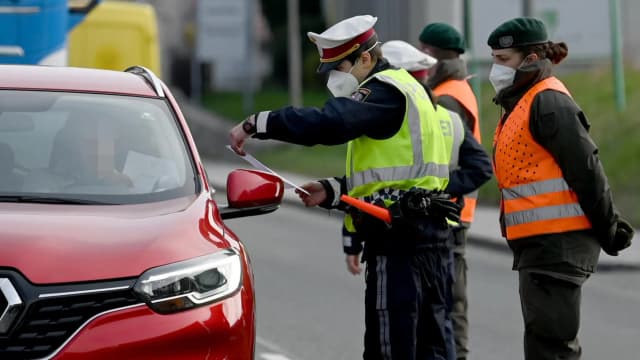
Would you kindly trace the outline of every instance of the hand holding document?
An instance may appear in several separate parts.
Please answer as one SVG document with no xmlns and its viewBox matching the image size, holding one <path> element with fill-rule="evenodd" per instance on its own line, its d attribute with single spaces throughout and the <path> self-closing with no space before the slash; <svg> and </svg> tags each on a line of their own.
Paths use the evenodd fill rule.
<svg viewBox="0 0 640 360">
<path fill-rule="evenodd" d="M 232 152 L 246 161 L 256 168 L 256 169 L 270 173 L 280 178 L 284 183 L 286 188 L 293 188 L 307 195 L 311 194 L 306 190 L 287 179 L 278 174 L 248 153 L 244 155 L 239 155 L 232 149 L 230 145 L 225 146 Z"/>
</svg>

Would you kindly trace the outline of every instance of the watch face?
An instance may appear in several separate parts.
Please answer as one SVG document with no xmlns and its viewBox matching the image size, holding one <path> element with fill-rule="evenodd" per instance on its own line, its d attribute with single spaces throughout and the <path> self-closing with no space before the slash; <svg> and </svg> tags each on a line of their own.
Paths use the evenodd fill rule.
<svg viewBox="0 0 640 360">
<path fill-rule="evenodd" d="M 248 121 L 245 121 L 243 124 L 243 129 L 246 133 L 251 134 L 253 134 L 255 131 L 255 126 Z"/>
</svg>

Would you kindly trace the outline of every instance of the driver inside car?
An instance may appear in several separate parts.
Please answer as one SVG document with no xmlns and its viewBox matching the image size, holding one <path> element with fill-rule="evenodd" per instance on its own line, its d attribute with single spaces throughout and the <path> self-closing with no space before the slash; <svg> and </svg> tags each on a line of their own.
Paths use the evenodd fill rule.
<svg viewBox="0 0 640 360">
<path fill-rule="evenodd" d="M 0 141 L 0 192 L 11 191 L 21 191 L 23 180 L 21 176 L 15 173 L 16 164 L 15 161 L 15 155 L 11 147 L 6 143 Z"/>
<path fill-rule="evenodd" d="M 129 177 L 116 169 L 115 160 L 116 129 L 110 124 L 108 119 L 80 119 L 72 114 L 64 126 L 56 136 L 53 145 L 50 168 L 52 172 L 65 179 L 67 183 L 64 188 L 71 191 L 75 189 L 99 186 L 110 186 L 131 188 L 134 184 Z"/>
</svg>

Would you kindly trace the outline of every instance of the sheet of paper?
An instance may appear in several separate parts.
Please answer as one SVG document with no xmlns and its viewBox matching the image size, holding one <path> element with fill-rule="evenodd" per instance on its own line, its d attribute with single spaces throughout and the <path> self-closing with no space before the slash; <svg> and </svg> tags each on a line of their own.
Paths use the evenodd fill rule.
<svg viewBox="0 0 640 360">
<path fill-rule="evenodd" d="M 293 188 L 299 190 L 305 194 L 310 195 L 310 193 L 304 189 L 287 179 L 281 176 L 258 160 L 247 152 L 244 156 L 238 154 L 232 149 L 230 145 L 225 146 L 232 152 L 246 161 L 259 170 L 267 172 L 279 177 L 284 183 L 286 188 Z"/>
<path fill-rule="evenodd" d="M 133 193 L 146 193 L 151 192 L 158 181 L 164 182 L 166 187 L 168 183 L 172 187 L 178 186 L 178 171 L 175 163 L 171 160 L 156 157 L 129 150 L 124 166 L 123 173 L 130 177 L 134 185 Z"/>
</svg>

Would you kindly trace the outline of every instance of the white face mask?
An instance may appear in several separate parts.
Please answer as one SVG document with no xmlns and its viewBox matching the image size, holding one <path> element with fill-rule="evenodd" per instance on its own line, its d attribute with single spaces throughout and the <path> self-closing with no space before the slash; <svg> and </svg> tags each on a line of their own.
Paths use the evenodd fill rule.
<svg viewBox="0 0 640 360">
<path fill-rule="evenodd" d="M 336 70 L 332 70 L 330 71 L 327 83 L 327 87 L 334 97 L 346 97 L 350 96 L 353 92 L 357 90 L 359 82 L 355 76 L 350 73 L 355 68 L 355 64 L 348 72 L 344 72 Z"/>
<path fill-rule="evenodd" d="M 505 88 L 513 84 L 514 79 L 516 72 L 516 70 L 508 66 L 503 65 L 494 63 L 491 68 L 489 76 L 489 79 L 495 90 L 497 94 L 498 93 Z"/>
<path fill-rule="evenodd" d="M 357 90 L 359 83 L 358 79 L 353 75 L 351 73 L 358 63 L 357 59 L 354 64 L 351 68 L 347 73 L 335 70 L 331 70 L 327 82 L 327 87 L 330 91 L 334 97 L 347 97 Z M 368 49 L 362 52 L 364 53 L 370 51 L 374 48 L 380 43 L 376 42 Z"/>
</svg>

